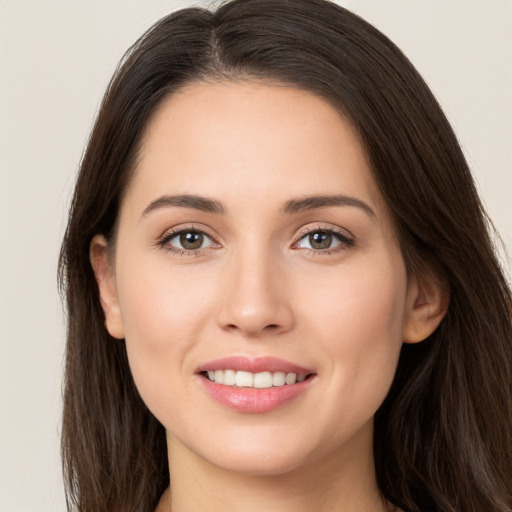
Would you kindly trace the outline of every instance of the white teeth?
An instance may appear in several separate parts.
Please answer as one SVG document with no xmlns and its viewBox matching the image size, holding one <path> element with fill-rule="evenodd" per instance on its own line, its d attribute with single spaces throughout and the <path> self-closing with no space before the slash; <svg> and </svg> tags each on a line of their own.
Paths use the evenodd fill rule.
<svg viewBox="0 0 512 512">
<path fill-rule="evenodd" d="M 274 372 L 272 376 L 272 382 L 273 386 L 281 386 L 285 385 L 286 381 L 286 374 L 283 372 Z"/>
<path fill-rule="evenodd" d="M 216 370 L 207 372 L 208 379 L 216 383 L 232 386 L 255 388 L 261 389 L 273 387 L 278 387 L 303 382 L 307 376 L 306 374 L 285 373 L 280 371 L 272 373 L 267 371 L 254 374 L 250 372 L 230 370 Z"/>
<path fill-rule="evenodd" d="M 236 374 L 235 381 L 235 385 L 238 387 L 253 387 L 254 376 L 252 373 L 244 371 L 237 371 Z"/>
<path fill-rule="evenodd" d="M 290 385 L 295 383 L 297 379 L 297 375 L 294 373 L 288 373 L 286 376 L 286 377 L 285 381 L 287 385 Z"/>
<path fill-rule="evenodd" d="M 261 372 L 263 373 L 258 373 L 254 375 L 254 382 L 253 384 L 255 388 L 268 388 L 272 387 L 273 383 L 272 374 L 269 372 Z"/>
<path fill-rule="evenodd" d="M 236 384 L 236 372 L 233 370 L 225 370 L 224 373 L 223 380 L 223 384 L 233 386 Z"/>
</svg>

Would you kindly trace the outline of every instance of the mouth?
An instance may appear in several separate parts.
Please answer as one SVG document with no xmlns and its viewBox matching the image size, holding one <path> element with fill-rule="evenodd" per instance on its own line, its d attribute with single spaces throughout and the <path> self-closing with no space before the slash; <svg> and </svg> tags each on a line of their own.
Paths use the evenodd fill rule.
<svg viewBox="0 0 512 512">
<path fill-rule="evenodd" d="M 229 357 L 208 363 L 198 368 L 197 373 L 205 391 L 214 399 L 221 404 L 237 412 L 254 413 L 266 412 L 277 408 L 304 393 L 316 379 L 317 375 L 314 371 L 283 360 L 269 357 L 254 359 L 242 357 Z"/>
<path fill-rule="evenodd" d="M 313 377 L 315 373 L 299 373 L 279 371 L 274 372 L 266 371 L 255 373 L 239 370 L 227 369 L 225 370 L 212 370 L 200 372 L 202 376 L 212 382 L 226 386 L 261 389 L 266 389 L 274 387 L 290 386 L 304 381 Z"/>
</svg>

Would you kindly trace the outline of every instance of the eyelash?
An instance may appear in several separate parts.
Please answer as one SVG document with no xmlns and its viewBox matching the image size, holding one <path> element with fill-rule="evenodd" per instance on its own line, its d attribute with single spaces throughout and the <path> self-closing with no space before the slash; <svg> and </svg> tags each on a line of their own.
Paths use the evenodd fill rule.
<svg viewBox="0 0 512 512">
<path fill-rule="evenodd" d="M 182 234 L 189 233 L 196 233 L 204 236 L 211 240 L 213 244 L 217 244 L 211 236 L 203 230 L 190 226 L 188 227 L 179 227 L 167 232 L 157 241 L 157 245 L 169 252 L 181 256 L 201 256 L 205 248 L 193 250 L 187 249 L 180 249 L 169 245 L 170 240 Z"/>
<path fill-rule="evenodd" d="M 298 240 L 294 242 L 292 247 L 296 245 L 307 237 L 316 233 L 320 233 L 330 235 L 338 239 L 339 244 L 332 248 L 323 249 L 303 248 L 301 249 L 316 255 L 325 256 L 348 249 L 355 245 L 355 241 L 353 237 L 344 232 L 328 227 L 316 226 L 313 228 L 306 228 L 300 232 Z M 180 249 L 169 245 L 170 240 L 182 234 L 189 233 L 196 233 L 208 238 L 212 244 L 220 245 L 210 235 L 203 230 L 191 226 L 187 227 L 180 227 L 167 232 L 158 240 L 156 245 L 171 253 L 181 256 L 201 256 L 206 248 L 199 248 L 194 250 L 186 249 Z"/>
<path fill-rule="evenodd" d="M 331 227 L 320 226 L 316 226 L 313 228 L 306 228 L 300 232 L 298 240 L 293 244 L 294 246 L 307 237 L 317 233 L 327 234 L 337 238 L 340 243 L 336 246 L 332 248 L 323 249 L 303 248 L 302 250 L 308 251 L 316 256 L 326 256 L 343 251 L 355 246 L 355 240 L 353 236 L 343 231 L 335 229 Z"/>
</svg>

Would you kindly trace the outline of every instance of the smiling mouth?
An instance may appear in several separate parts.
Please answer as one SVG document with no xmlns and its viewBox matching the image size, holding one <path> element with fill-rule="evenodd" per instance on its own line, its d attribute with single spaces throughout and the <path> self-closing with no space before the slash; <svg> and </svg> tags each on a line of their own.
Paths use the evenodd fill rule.
<svg viewBox="0 0 512 512">
<path fill-rule="evenodd" d="M 282 359 L 271 357 L 252 358 L 241 356 L 231 356 L 206 363 L 196 369 L 196 375 L 200 377 L 201 386 L 214 400 L 232 410 L 242 413 L 267 413 L 289 403 L 307 392 L 317 379 L 318 375 L 313 370 Z"/>
<path fill-rule="evenodd" d="M 214 383 L 232 387 L 243 388 L 266 389 L 276 387 L 290 386 L 302 382 L 313 377 L 315 373 L 298 373 L 278 371 L 274 372 L 266 371 L 255 373 L 239 370 L 225 369 L 227 370 L 204 371 L 199 373 L 205 378 Z"/>
</svg>

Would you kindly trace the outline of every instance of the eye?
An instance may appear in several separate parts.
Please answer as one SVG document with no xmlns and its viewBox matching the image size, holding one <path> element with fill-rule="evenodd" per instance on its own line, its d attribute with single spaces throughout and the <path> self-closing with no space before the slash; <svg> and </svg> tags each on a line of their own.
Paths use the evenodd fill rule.
<svg viewBox="0 0 512 512">
<path fill-rule="evenodd" d="M 345 248 L 354 245 L 354 241 L 346 235 L 333 230 L 323 229 L 315 229 L 302 236 L 296 244 L 296 248 L 329 252 L 333 250 Z"/>
<path fill-rule="evenodd" d="M 212 239 L 205 233 L 201 231 L 193 229 L 183 229 L 166 235 L 163 238 L 160 243 L 164 248 L 172 252 L 185 253 L 199 252 L 202 249 L 217 246 Z"/>
</svg>

